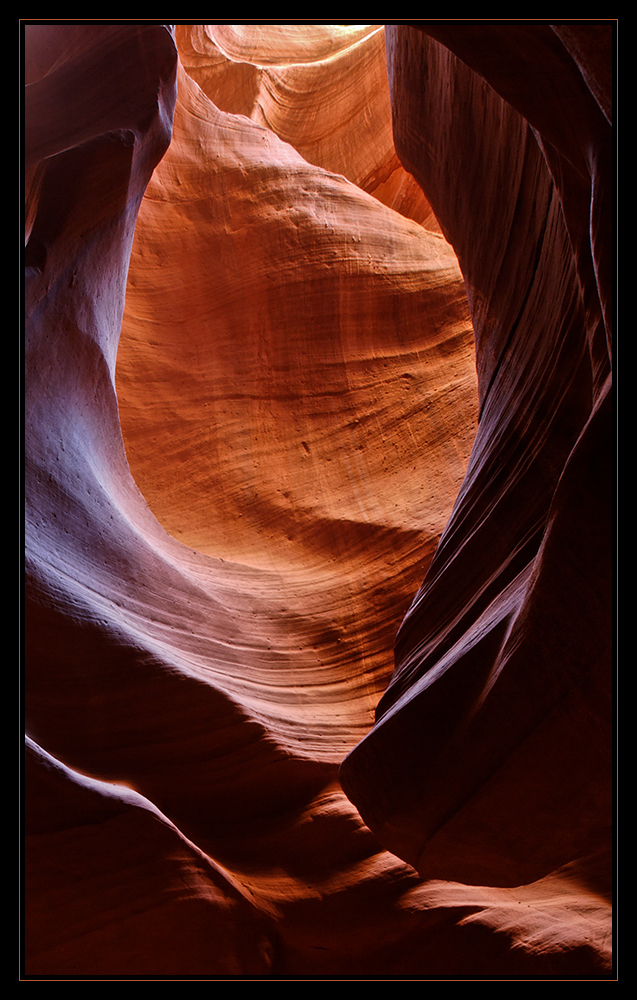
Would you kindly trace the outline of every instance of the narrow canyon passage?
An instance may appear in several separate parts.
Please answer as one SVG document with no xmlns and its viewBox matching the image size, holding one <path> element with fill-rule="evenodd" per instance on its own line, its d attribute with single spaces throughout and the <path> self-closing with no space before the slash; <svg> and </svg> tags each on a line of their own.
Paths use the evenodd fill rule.
<svg viewBox="0 0 637 1000">
<path fill-rule="evenodd" d="M 201 560 L 201 587 L 234 592 L 233 628 L 242 636 L 234 665 L 218 668 L 209 644 L 196 655 L 197 669 L 249 702 L 251 711 L 275 713 L 273 738 L 285 738 L 293 752 L 338 761 L 366 732 L 393 668 L 393 641 L 400 622 L 426 570 L 464 476 L 475 429 L 477 406 L 473 336 L 463 284 L 454 254 L 443 238 L 391 209 L 344 176 L 307 161 L 291 144 L 295 122 L 306 156 L 308 120 L 323 140 L 313 159 L 336 164 L 356 177 L 394 177 L 394 187 L 408 186 L 393 149 L 382 29 L 370 29 L 350 44 L 351 29 L 316 28 L 314 49 L 304 28 L 306 64 L 296 63 L 298 39 L 278 27 L 229 37 L 245 46 L 254 63 L 268 61 L 255 103 L 261 120 L 265 98 L 289 97 L 283 141 L 261 124 L 219 110 L 218 104 L 238 105 L 244 94 L 219 92 L 203 70 L 219 69 L 221 53 L 208 34 L 196 33 L 198 77 L 207 81 L 207 96 L 185 72 L 180 73 L 171 147 L 154 174 L 140 209 L 130 267 L 116 378 L 121 422 L 131 472 L 155 515 L 173 537 L 212 559 Z M 350 166 L 342 149 L 344 125 L 371 113 L 370 144 Z M 176 42 L 191 56 L 191 31 L 181 27 Z M 223 83 L 238 65 L 224 61 Z M 368 92 L 378 96 L 371 111 L 366 102 Z M 240 62 L 241 84 L 251 63 Z M 428 214 L 421 194 L 417 212 Z M 329 40 L 330 56 L 320 59 Z"/>
<path fill-rule="evenodd" d="M 576 184 L 530 112 L 498 91 L 497 72 L 415 26 L 162 24 L 25 25 L 26 275 L 25 973 L 28 977 L 373 977 L 608 976 L 610 971 L 608 654 L 602 485 L 609 477 L 598 456 L 608 385 L 603 224 L 587 259 L 582 221 L 586 170 L 573 151 L 584 138 L 567 136 Z M 569 80 L 591 144 L 607 151 L 606 120 L 581 80 L 607 83 L 598 65 L 580 77 L 575 35 L 531 33 L 544 66 Z M 572 511 L 573 490 L 581 522 L 594 516 L 599 540 L 586 546 L 596 587 L 585 583 Z M 552 812 L 546 806 L 567 773 L 570 792 Z M 599 194 L 606 183 L 597 159 L 590 184 Z M 495 64 L 501 39 L 484 29 Z"/>
</svg>

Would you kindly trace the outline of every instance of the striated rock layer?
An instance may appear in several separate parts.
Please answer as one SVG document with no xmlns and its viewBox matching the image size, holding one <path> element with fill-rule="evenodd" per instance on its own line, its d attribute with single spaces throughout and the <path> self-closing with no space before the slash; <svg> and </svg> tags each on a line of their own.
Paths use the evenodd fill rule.
<svg viewBox="0 0 637 1000">
<path fill-rule="evenodd" d="M 384 28 L 377 25 L 336 26 L 328 25 L 260 25 L 256 31 L 253 25 L 177 25 L 176 36 L 182 66 L 220 110 L 248 116 L 291 144 L 309 162 L 342 175 L 395 210 L 439 233 L 438 222 L 418 183 L 402 166 L 394 146 L 386 65 Z"/>
<path fill-rule="evenodd" d="M 475 331 L 480 403 L 479 427 L 466 478 L 428 574 L 398 632 L 395 674 L 378 707 L 375 728 L 343 765 L 344 786 L 367 822 L 386 845 L 428 877 L 455 878 L 477 883 L 517 886 L 571 863 L 591 866 L 593 884 L 598 885 L 601 852 L 608 859 L 612 813 L 612 500 L 614 427 L 611 388 L 612 217 L 609 213 L 612 155 L 607 79 L 586 53 L 610 57 L 611 28 L 450 26 L 387 28 L 395 136 L 400 156 L 419 180 L 456 252 L 465 278 Z"/>
<path fill-rule="evenodd" d="M 601 648 L 611 632 L 603 614 L 603 456 L 594 450 L 607 394 L 608 251 L 601 220 L 587 258 L 581 189 L 568 184 L 574 149 L 560 149 L 510 94 L 497 95 L 498 45 L 493 40 L 493 65 L 471 67 L 415 28 L 392 28 L 388 36 L 394 136 L 408 175 L 396 159 L 378 26 L 28 25 L 25 30 L 26 380 L 25 970 L 27 977 L 604 976 L 611 962 L 605 864 L 609 746 Z M 591 40 L 563 29 L 550 51 L 579 61 L 591 165 L 599 123 L 585 94 L 607 95 L 603 64 L 582 61 Z M 596 207 L 606 184 L 601 165 L 590 172 Z"/>
</svg>

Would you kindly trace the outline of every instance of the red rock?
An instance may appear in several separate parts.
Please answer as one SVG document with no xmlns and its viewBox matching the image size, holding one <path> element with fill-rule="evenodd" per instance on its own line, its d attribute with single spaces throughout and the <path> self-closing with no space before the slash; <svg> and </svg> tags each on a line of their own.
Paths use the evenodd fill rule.
<svg viewBox="0 0 637 1000">
<path fill-rule="evenodd" d="M 393 143 L 383 27 L 378 25 L 343 26 L 336 30 L 333 25 L 265 25 L 217 25 L 177 26 L 176 38 L 183 67 L 220 110 L 245 115 L 291 144 L 309 162 L 342 175 L 389 206 L 439 233 L 438 223 L 420 187 L 399 161 Z"/>
<path fill-rule="evenodd" d="M 396 673 L 378 708 L 376 726 L 342 767 L 344 786 L 382 842 L 415 866 L 423 876 L 502 885 L 528 882 L 556 868 L 609 849 L 612 818 L 612 535 L 613 427 L 607 302 L 611 219 L 603 215 L 588 239 L 588 206 L 608 185 L 609 125 L 578 66 L 549 26 L 498 27 L 463 25 L 419 30 L 410 27 L 388 29 L 395 136 L 399 153 L 421 184 L 458 256 L 466 281 L 476 335 L 480 404 L 479 428 L 465 481 L 427 577 L 398 633 Z M 533 71 L 544 81 L 539 89 L 528 86 Z M 416 85 L 426 72 L 427 89 Z"/>
<path fill-rule="evenodd" d="M 392 101 L 398 153 L 426 192 L 422 198 L 395 163 L 376 29 L 304 31 L 303 60 L 292 59 L 290 32 L 225 26 L 127 25 L 27 25 L 25 322 L 26 652 L 25 975 L 29 977 L 606 976 L 609 968 L 607 664 L 605 482 L 606 337 L 609 249 L 602 211 L 587 245 L 581 211 L 584 183 L 570 184 L 573 150 L 594 149 L 609 107 L 605 65 L 587 32 L 560 30 L 531 37 L 547 74 L 558 51 L 561 87 L 580 66 L 576 95 L 587 113 L 562 148 L 533 116 L 522 72 L 514 94 L 497 95 L 500 76 L 510 85 L 498 31 L 473 69 L 413 28 L 390 31 Z M 352 144 L 339 116 L 368 110 L 378 145 Z M 607 190 L 607 158 L 585 159 L 596 199 Z M 325 114 L 307 134 L 308 93 L 320 83 Z M 294 93 L 280 119 L 264 97 Z M 430 76 L 423 107 L 418 77 L 426 50 Z M 429 202 L 459 256 L 432 229 Z M 479 400 L 475 391 L 474 349 L 465 288 L 476 333 Z M 454 125 L 457 117 L 481 139 L 469 145 Z"/>
</svg>

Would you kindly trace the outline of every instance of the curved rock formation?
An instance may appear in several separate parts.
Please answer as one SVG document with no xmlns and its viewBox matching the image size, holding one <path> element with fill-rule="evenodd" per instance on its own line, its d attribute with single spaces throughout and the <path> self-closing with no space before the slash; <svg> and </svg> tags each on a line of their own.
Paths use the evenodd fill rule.
<svg viewBox="0 0 637 1000">
<path fill-rule="evenodd" d="M 600 648 L 611 632 L 602 615 L 603 502 L 588 480 L 595 442 L 608 370 L 600 340 L 607 303 L 608 248 L 599 229 L 586 259 L 579 188 L 569 199 L 567 150 L 538 145 L 511 94 L 496 95 L 490 67 L 470 68 L 416 29 L 391 29 L 389 40 L 394 131 L 401 158 L 419 185 L 396 162 L 382 59 L 383 33 L 376 28 L 143 25 L 28 25 L 26 29 L 25 471 L 26 543 L 25 973 L 28 977 L 608 976 L 610 954 L 604 860 L 608 753 Z M 605 101 L 604 66 L 582 60 L 589 38 L 563 29 L 558 45 L 586 66 L 583 89 Z M 502 139 L 494 175 L 476 143 L 454 141 L 454 116 Z M 597 525 L 584 550 L 571 537 L 593 516 Z M 356 142 L 344 121 L 365 123 L 374 142 Z M 568 770 L 569 796 L 545 805 Z M 458 256 L 461 270 L 431 213 L 430 203 Z M 417 86 L 426 52 L 430 87 Z M 528 799 L 546 811 L 526 820 Z M 606 180 L 594 175 L 595 206 Z"/>
<path fill-rule="evenodd" d="M 599 103 L 586 84 L 596 67 L 578 63 L 550 26 L 472 26 L 387 29 L 395 134 L 401 157 L 418 178 L 457 254 L 466 281 L 475 331 L 480 401 L 479 428 L 467 476 L 429 572 L 398 634 L 396 673 L 378 708 L 376 727 L 342 768 L 346 788 L 382 841 L 426 875 L 500 884 L 527 882 L 553 868 L 609 849 L 612 814 L 612 563 L 613 430 L 609 263 L 612 258 L 612 218 L 608 212 L 612 133 L 606 114 L 611 94 Z M 477 124 L 483 137 L 499 136 L 498 146 L 476 141 Z M 527 83 L 535 71 L 545 85 L 531 90 Z M 425 73 L 428 88 L 416 86 Z"/>
<path fill-rule="evenodd" d="M 385 53 L 384 29 L 377 25 L 348 26 L 316 25 L 260 25 L 258 29 L 248 25 L 177 26 L 176 35 L 182 66 L 220 110 L 247 116 L 287 141 L 309 162 L 342 175 L 395 210 L 439 233 L 439 225 L 420 187 L 402 165 L 394 148 Z"/>
</svg>

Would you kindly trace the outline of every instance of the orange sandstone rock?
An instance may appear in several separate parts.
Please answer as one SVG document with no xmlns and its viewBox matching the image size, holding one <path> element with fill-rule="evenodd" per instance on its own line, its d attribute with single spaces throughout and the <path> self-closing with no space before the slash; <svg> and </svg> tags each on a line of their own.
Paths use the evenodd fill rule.
<svg viewBox="0 0 637 1000">
<path fill-rule="evenodd" d="M 382 111 L 380 30 L 188 25 L 61 25 L 26 27 L 26 675 L 25 974 L 33 976 L 573 976 L 609 975 L 608 902 L 604 896 L 604 721 L 595 669 L 575 681 L 576 602 L 591 597 L 572 496 L 588 478 L 595 434 L 577 435 L 603 404 L 603 364 L 592 308 L 570 257 L 550 176 L 522 123 L 451 59 L 442 75 L 468 103 L 463 123 L 503 121 L 498 175 L 468 174 L 479 229 L 462 228 L 457 191 L 416 172 L 461 260 L 432 226 L 424 196 L 412 213 L 385 193 L 405 183 Z M 587 764 L 556 812 L 557 843 L 536 851 L 551 826 L 544 815 L 505 826 L 524 885 L 494 882 L 475 886 L 475 872 L 502 865 L 480 823 L 520 809 L 515 781 L 533 774 L 543 802 L 548 758 L 563 775 L 589 718 Z M 394 128 L 410 170 L 401 124 L 414 114 L 419 43 L 405 28 L 402 83 L 392 63 Z M 432 814 L 468 788 L 478 791 L 415 870 Z M 440 131 L 422 132 L 453 155 L 453 111 L 434 87 L 428 94 Z M 546 704 L 549 713 L 513 755 L 509 733 Z M 380 144 L 352 144 L 342 113 L 367 122 Z M 547 666 L 571 649 L 551 687 L 546 668 L 529 675 L 529 643 Z M 481 421 L 470 460 L 478 404 L 466 283 L 477 337 Z M 444 763 L 430 799 L 415 765 L 440 761 Z M 326 116 L 307 132 L 309 94 L 319 85 Z M 579 558 L 581 580 L 570 604 L 559 590 Z M 390 680 L 397 631 L 397 670 L 373 727 L 373 710 Z M 576 823 L 566 823 L 588 788 L 594 795 Z M 500 734 L 477 746 L 472 709 L 478 725 Z M 423 590 L 400 626 L 444 531 Z M 603 539 L 584 553 L 599 569 Z M 536 677 L 545 699 L 529 696 L 527 676 Z M 595 355 L 597 376 L 583 377 L 588 352 Z M 544 295 L 532 284 L 537 252 Z M 505 766 L 484 782 L 496 754 Z M 464 656 L 466 688 L 454 679 Z M 515 364 L 500 360 L 513 341 Z"/>
<path fill-rule="evenodd" d="M 183 67 L 220 110 L 245 115 L 291 144 L 309 162 L 342 175 L 389 207 L 439 233 L 439 225 L 419 185 L 401 164 L 394 147 L 385 54 L 385 39 L 383 26 L 267 25 L 213 25 L 177 26 L 176 39 Z"/>
</svg>

